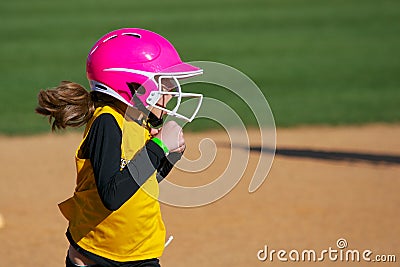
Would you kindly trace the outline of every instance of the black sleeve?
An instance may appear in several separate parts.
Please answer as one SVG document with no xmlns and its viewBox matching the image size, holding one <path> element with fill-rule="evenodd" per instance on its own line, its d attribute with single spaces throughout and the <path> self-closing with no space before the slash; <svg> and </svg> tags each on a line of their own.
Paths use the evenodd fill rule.
<svg viewBox="0 0 400 267">
<path fill-rule="evenodd" d="M 156 144 L 150 140 L 130 161 L 125 168 L 121 169 L 121 152 L 122 132 L 115 119 L 111 114 L 102 114 L 94 121 L 82 147 L 80 153 L 80 157 L 90 159 L 93 169 L 97 187 L 101 200 L 107 209 L 112 210 L 116 210 L 131 197 L 132 197 L 144 182 L 153 174 L 156 169 L 160 168 L 161 163 L 165 157 L 163 150 Z"/>
<path fill-rule="evenodd" d="M 170 172 L 176 163 L 176 162 L 180 160 L 183 154 L 184 153 L 180 153 L 174 152 L 172 153 L 171 153 L 166 157 L 164 157 L 161 161 L 161 163 L 157 169 L 157 178 L 158 182 L 161 182 Z"/>
</svg>

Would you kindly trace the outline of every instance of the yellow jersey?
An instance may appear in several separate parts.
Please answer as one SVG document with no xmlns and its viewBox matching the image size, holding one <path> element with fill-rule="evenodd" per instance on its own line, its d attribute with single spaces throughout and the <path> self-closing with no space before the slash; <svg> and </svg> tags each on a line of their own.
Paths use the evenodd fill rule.
<svg viewBox="0 0 400 267">
<path fill-rule="evenodd" d="M 87 125 L 83 139 L 76 153 L 77 185 L 73 196 L 58 205 L 64 217 L 69 221 L 68 231 L 75 243 L 83 249 L 89 252 L 108 259 L 120 262 L 134 261 L 160 257 L 163 253 L 165 238 L 165 227 L 161 217 L 160 206 L 158 200 L 159 189 L 155 171 L 133 196 L 129 199 L 118 209 L 110 212 L 103 204 L 98 193 L 92 166 L 90 160 L 79 157 L 79 152 L 95 119 L 102 114 L 111 114 L 115 119 L 122 132 L 121 155 L 121 162 L 129 162 L 151 137 L 147 129 L 141 126 L 137 122 L 128 120 L 114 108 L 109 106 L 103 106 L 96 109 L 93 116 Z"/>
</svg>

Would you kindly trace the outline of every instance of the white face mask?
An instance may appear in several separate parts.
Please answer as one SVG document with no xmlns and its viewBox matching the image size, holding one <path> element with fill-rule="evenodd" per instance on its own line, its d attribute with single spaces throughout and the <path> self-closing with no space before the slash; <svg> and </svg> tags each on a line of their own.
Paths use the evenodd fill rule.
<svg viewBox="0 0 400 267">
<path fill-rule="evenodd" d="M 194 119 L 198 112 L 201 106 L 203 98 L 203 94 L 191 93 L 186 93 L 182 92 L 180 84 L 178 79 L 188 78 L 194 75 L 160 75 L 155 77 L 156 83 L 157 81 L 158 91 L 152 91 L 148 97 L 147 96 L 146 103 L 150 106 L 159 109 L 163 111 L 168 115 L 190 122 Z M 182 98 L 186 98 L 197 99 L 197 103 L 192 114 L 188 115 L 184 115 L 179 113 L 179 108 L 182 103 Z M 169 96 L 176 99 L 176 103 L 174 107 L 170 109 L 158 103 L 163 96 Z"/>
<path fill-rule="evenodd" d="M 190 122 L 194 119 L 198 112 L 202 103 L 203 95 L 196 93 L 188 93 L 182 92 L 180 84 L 178 80 L 188 78 L 199 75 L 204 72 L 200 69 L 192 72 L 174 73 L 157 73 L 125 68 L 108 68 L 103 71 L 127 72 L 141 75 L 146 77 L 149 79 L 144 83 L 150 82 L 157 86 L 158 90 L 150 92 L 150 93 L 143 105 L 148 105 L 147 107 L 157 108 L 163 111 L 168 115 Z M 197 104 L 195 104 L 194 109 L 189 115 L 186 115 L 179 113 L 179 109 L 182 103 L 182 98 L 188 98 L 197 99 Z M 176 104 L 174 108 L 168 108 L 157 104 L 157 103 L 163 95 L 168 95 L 176 99 Z M 131 103 L 127 102 L 112 89 L 102 84 L 102 93 L 103 92 L 109 94 L 133 107 Z M 97 90 L 95 85 L 93 84 L 91 89 Z M 95 84 L 101 84 L 97 82 L 93 81 Z M 107 90 L 103 89 L 103 88 L 107 88 Z"/>
</svg>

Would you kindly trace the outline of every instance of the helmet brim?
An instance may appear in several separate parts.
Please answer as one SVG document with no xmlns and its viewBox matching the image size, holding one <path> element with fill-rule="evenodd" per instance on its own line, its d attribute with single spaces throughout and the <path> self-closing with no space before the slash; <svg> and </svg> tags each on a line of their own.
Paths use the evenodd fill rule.
<svg viewBox="0 0 400 267">
<path fill-rule="evenodd" d="M 186 63 L 182 63 L 175 65 L 161 71 L 156 74 L 162 75 L 179 76 L 183 76 L 190 77 L 198 75 L 202 75 L 203 71 L 202 69 L 190 64 Z"/>
</svg>

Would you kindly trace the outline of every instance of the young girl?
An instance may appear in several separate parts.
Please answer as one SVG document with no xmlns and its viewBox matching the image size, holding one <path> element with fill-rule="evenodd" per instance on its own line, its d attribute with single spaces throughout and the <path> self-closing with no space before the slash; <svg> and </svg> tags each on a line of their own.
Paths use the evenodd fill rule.
<svg viewBox="0 0 400 267">
<path fill-rule="evenodd" d="M 59 204 L 60 210 L 69 222 L 66 236 L 70 243 L 66 260 L 66 267 L 85 266 L 160 266 L 158 258 L 162 255 L 165 241 L 165 228 L 161 217 L 158 199 L 158 184 L 170 171 L 175 163 L 181 158 L 185 145 L 181 127 L 174 120 L 163 124 L 163 115 L 167 114 L 188 121 L 192 121 L 201 106 L 202 94 L 182 93 L 178 80 L 201 74 L 203 70 L 182 62 L 174 47 L 163 37 L 147 30 L 132 28 L 126 28 L 110 32 L 97 41 L 89 53 L 87 61 L 87 75 L 92 90 L 90 93 L 77 83 L 63 81 L 57 88 L 39 91 L 37 113 L 48 116 L 53 130 L 86 125 L 83 139 L 76 152 L 77 184 L 73 197 Z M 178 113 L 179 106 L 183 97 L 198 98 L 193 114 L 188 116 Z M 175 108 L 167 109 L 167 103 L 172 98 L 176 98 Z"/>
</svg>

